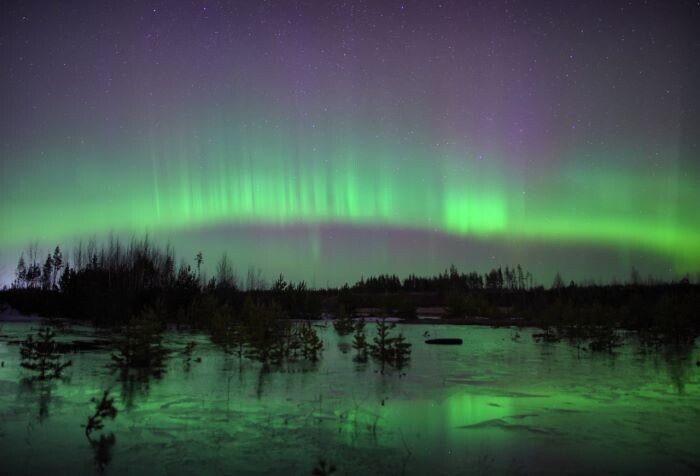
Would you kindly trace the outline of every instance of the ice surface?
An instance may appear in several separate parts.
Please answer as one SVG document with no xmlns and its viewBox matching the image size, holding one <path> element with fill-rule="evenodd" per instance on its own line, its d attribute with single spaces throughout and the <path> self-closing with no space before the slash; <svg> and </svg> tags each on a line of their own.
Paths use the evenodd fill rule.
<svg viewBox="0 0 700 476">
<path fill-rule="evenodd" d="M 75 362 L 61 382 L 22 384 L 25 373 L 19 365 L 19 347 L 14 343 L 37 326 L 35 322 L 5 322 L 0 344 L 0 465 L 4 474 L 96 474 L 100 460 L 107 475 L 308 474 L 321 457 L 338 466 L 338 474 L 405 474 L 575 473 L 696 474 L 700 466 L 700 377 L 697 348 L 681 358 L 640 354 L 629 344 L 616 355 L 579 355 L 565 344 L 545 345 L 534 343 L 526 330 L 520 342 L 512 342 L 509 329 L 429 325 L 398 326 L 414 346 L 409 367 L 381 375 L 374 363 L 356 364 L 347 348 L 352 336 L 338 337 L 330 326 L 318 327 L 326 348 L 318 365 L 298 363 L 270 373 L 261 372 L 260 365 L 223 353 L 203 335 L 168 333 L 166 343 L 173 352 L 163 379 L 130 385 L 122 383 L 106 368 L 110 351 L 98 348 L 69 356 Z M 114 434 L 115 441 L 100 448 L 87 442 L 81 426 L 93 409 L 90 399 L 111 387 L 119 413 L 115 421 L 107 421 L 103 434 Z M 83 327 L 66 329 L 60 339 L 67 342 L 105 339 L 104 333 Z M 425 330 L 432 336 L 463 338 L 463 346 L 432 346 L 422 343 Z M 198 342 L 189 367 L 179 352 L 191 340 Z"/>
</svg>

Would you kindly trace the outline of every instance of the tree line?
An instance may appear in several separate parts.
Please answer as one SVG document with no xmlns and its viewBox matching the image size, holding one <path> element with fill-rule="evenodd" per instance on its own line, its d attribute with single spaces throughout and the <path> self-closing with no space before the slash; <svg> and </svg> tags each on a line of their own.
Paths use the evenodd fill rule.
<svg viewBox="0 0 700 476">
<path fill-rule="evenodd" d="M 99 246 L 95 240 L 77 244 L 69 254 L 57 246 L 41 260 L 35 244 L 19 256 L 14 282 L 0 293 L 0 299 L 23 312 L 88 320 L 100 325 L 120 325 L 149 308 L 162 310 L 164 320 L 178 324 L 206 327 L 223 306 L 233 315 L 240 314 L 246 301 L 279 308 L 281 318 L 312 319 L 342 313 L 354 316 L 361 312 L 415 319 L 419 308 L 434 307 L 446 318 L 462 319 L 479 317 L 489 318 L 491 323 L 514 323 L 543 324 L 603 319 L 616 325 L 634 328 L 670 328 L 696 335 L 700 305 L 700 288 L 686 277 L 676 282 L 643 281 L 634 269 L 628 282 L 603 285 L 566 283 L 558 272 L 549 287 L 536 283 L 531 272 L 519 265 L 494 268 L 485 273 L 461 272 L 454 265 L 434 276 L 410 275 L 403 279 L 391 274 L 363 277 L 355 283 L 332 288 L 313 289 L 305 281 L 291 282 L 281 275 L 270 282 L 259 269 L 249 268 L 243 277 L 237 273 L 232 259 L 224 253 L 209 269 L 215 270 L 210 277 L 204 270 L 206 257 L 200 252 L 190 259 L 178 262 L 172 246 L 159 246 L 143 236 L 124 243 L 114 237 Z"/>
<path fill-rule="evenodd" d="M 141 241 L 132 241 L 126 248 L 118 241 L 113 241 L 98 250 L 93 242 L 89 242 L 87 248 L 80 244 L 75 248 L 73 268 L 68 262 L 59 246 L 41 263 L 36 258 L 37 254 L 35 245 L 30 246 L 27 252 L 28 258 L 22 252 L 15 270 L 15 279 L 11 285 L 11 289 L 32 289 L 57 290 L 65 288 L 76 274 L 100 270 L 118 274 L 129 274 L 137 286 L 149 286 L 156 284 L 168 286 L 177 283 L 187 286 L 193 283 L 206 288 L 229 288 L 245 290 L 281 290 L 289 285 L 281 274 L 272 284 L 268 284 L 260 269 L 249 267 L 244 281 L 239 279 L 226 253 L 217 262 L 214 276 L 207 279 L 202 273 L 203 254 L 199 251 L 194 258 L 195 269 L 183 262 L 176 270 L 174 251 L 168 247 L 163 250 L 153 246 L 145 239 Z M 436 291 L 458 288 L 466 290 L 517 290 L 532 289 L 534 285 L 533 275 L 519 264 L 515 267 L 495 268 L 484 274 L 459 272 L 454 265 L 435 276 L 419 276 L 412 274 L 402 280 L 396 275 L 381 274 L 376 276 L 363 277 L 350 287 L 353 291 L 380 293 L 405 291 L 409 292 Z M 307 283 L 301 281 L 296 285 L 305 288 Z M 561 278 L 555 276 L 555 286 Z M 151 280 L 144 283 L 143 278 Z"/>
</svg>

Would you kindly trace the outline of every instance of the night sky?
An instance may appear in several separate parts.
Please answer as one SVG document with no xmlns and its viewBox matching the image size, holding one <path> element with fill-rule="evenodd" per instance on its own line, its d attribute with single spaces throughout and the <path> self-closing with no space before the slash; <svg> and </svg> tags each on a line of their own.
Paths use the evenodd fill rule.
<svg viewBox="0 0 700 476">
<path fill-rule="evenodd" d="M 200 249 L 209 267 L 226 250 L 242 274 L 252 264 L 269 276 L 279 273 L 319 286 L 342 283 L 373 273 L 436 273 L 453 263 L 465 270 L 520 263 L 546 285 L 558 269 L 566 279 L 626 279 L 633 265 L 644 275 L 669 278 L 700 269 L 700 3 L 693 1 L 482 1 L 359 1 L 105 2 L 92 0 L 63 2 L 3 2 L 1 20 L 2 108 L 0 119 L 0 275 L 9 282 L 21 249 L 34 240 L 46 249 L 59 243 L 69 250 L 77 238 L 148 233 L 161 243 L 170 242 L 188 263 Z"/>
</svg>

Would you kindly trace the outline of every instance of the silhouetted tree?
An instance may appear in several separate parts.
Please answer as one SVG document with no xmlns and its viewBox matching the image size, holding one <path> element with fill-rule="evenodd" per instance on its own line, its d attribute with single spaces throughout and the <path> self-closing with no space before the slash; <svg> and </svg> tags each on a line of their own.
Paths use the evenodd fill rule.
<svg viewBox="0 0 700 476">
<path fill-rule="evenodd" d="M 370 354 L 382 364 L 382 370 L 385 363 L 399 368 L 403 366 L 410 356 L 410 352 L 411 345 L 406 342 L 404 337 L 401 333 L 397 336 L 391 335 L 391 331 L 396 325 L 383 319 L 379 319 L 376 324 L 376 334 L 371 345 L 369 347 Z"/>
<path fill-rule="evenodd" d="M 355 326 L 352 320 L 345 309 L 344 305 L 340 303 L 337 314 L 333 322 L 333 326 L 336 331 L 339 335 L 346 335 L 352 332 Z"/>
<path fill-rule="evenodd" d="M 256 291 L 265 290 L 266 286 L 265 280 L 262 275 L 262 271 L 258 268 L 252 267 L 254 266 L 249 266 L 246 277 L 246 290 L 251 291 Z"/>
<path fill-rule="evenodd" d="M 635 285 L 635 286 L 640 284 L 641 282 L 640 274 L 638 270 L 633 266 L 630 272 L 630 284 Z"/>
<path fill-rule="evenodd" d="M 359 319 L 355 321 L 354 334 L 352 346 L 357 352 L 356 359 L 360 361 L 366 361 L 369 347 L 365 331 L 365 323 L 364 319 Z"/>
<path fill-rule="evenodd" d="M 237 289 L 237 279 L 233 268 L 228 259 L 227 254 L 224 253 L 217 265 L 216 284 L 218 288 L 231 289 Z"/>
<path fill-rule="evenodd" d="M 39 330 L 36 340 L 33 335 L 28 335 L 27 339 L 20 344 L 21 367 L 39 373 L 36 377 L 39 380 L 45 380 L 49 379 L 60 378 L 63 371 L 73 363 L 70 360 L 65 362 L 60 361 L 60 354 L 58 350 L 58 345 L 55 339 L 55 334 L 50 328 L 46 327 Z"/>
<path fill-rule="evenodd" d="M 43 270 L 41 280 L 43 289 L 47 290 L 51 289 L 52 285 L 52 281 L 54 273 L 53 260 L 51 254 L 48 254 L 43 266 Z"/>
<path fill-rule="evenodd" d="M 318 360 L 319 354 L 323 348 L 323 344 L 314 328 L 309 321 L 306 321 L 301 324 L 300 333 L 300 338 L 302 346 L 302 353 L 305 359 L 313 362 Z"/>
<path fill-rule="evenodd" d="M 555 275 L 552 285 L 552 289 L 560 289 L 564 287 L 564 282 L 562 277 L 558 271 Z"/>
<path fill-rule="evenodd" d="M 110 397 L 110 390 L 105 390 L 102 395 L 101 399 L 92 398 L 91 402 L 95 403 L 95 412 L 89 416 L 85 428 L 85 436 L 89 439 L 93 431 L 100 430 L 104 427 L 104 420 L 108 418 L 113 420 L 117 415 L 117 410 L 114 405 L 114 399 Z"/>
<path fill-rule="evenodd" d="M 54 250 L 53 257 L 53 273 L 51 281 L 51 286 L 56 287 L 58 283 L 60 276 L 61 271 L 64 269 L 65 265 L 63 255 L 61 251 L 59 246 L 57 245 Z"/>
<path fill-rule="evenodd" d="M 320 459 L 318 463 L 314 468 L 311 473 L 312 476 L 329 476 L 336 473 L 336 466 L 327 462 L 323 459 Z"/>
<path fill-rule="evenodd" d="M 196 255 L 195 260 L 197 272 L 197 278 L 200 282 L 201 280 L 201 267 L 203 260 L 203 255 L 201 251 L 199 251 Z"/>
<path fill-rule="evenodd" d="M 165 372 L 165 360 L 169 352 L 163 345 L 162 338 L 163 325 L 156 311 L 151 308 L 147 308 L 138 315 L 132 318 L 121 337 L 115 341 L 116 353 L 112 354 L 112 367 L 120 370 L 122 378 L 134 378 L 141 380 L 151 377 L 159 377 Z"/>
<path fill-rule="evenodd" d="M 27 287 L 27 268 L 24 257 L 24 253 L 22 253 L 18 261 L 15 273 L 16 278 L 13 286 L 17 288 L 23 288 Z"/>
<path fill-rule="evenodd" d="M 279 294 L 285 291 L 287 287 L 288 284 L 284 278 L 283 274 L 281 272 L 272 287 L 272 291 L 277 294 Z"/>
<path fill-rule="evenodd" d="M 486 288 L 494 290 L 502 288 L 503 278 L 500 268 L 498 269 L 493 269 L 486 274 L 484 279 Z"/>
<path fill-rule="evenodd" d="M 518 264 L 516 270 L 517 289 L 521 290 L 525 288 L 526 284 L 525 283 L 525 276 L 523 272 L 523 270 L 520 264 Z"/>
</svg>

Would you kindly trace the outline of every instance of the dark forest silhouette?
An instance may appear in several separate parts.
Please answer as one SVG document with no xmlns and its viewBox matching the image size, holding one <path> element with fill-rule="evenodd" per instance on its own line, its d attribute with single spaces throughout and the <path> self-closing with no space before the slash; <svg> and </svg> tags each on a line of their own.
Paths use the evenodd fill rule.
<svg viewBox="0 0 700 476">
<path fill-rule="evenodd" d="M 177 264 L 173 248 L 154 245 L 147 237 L 124 244 L 113 238 L 100 247 L 94 240 L 74 248 L 69 261 L 58 246 L 40 263 L 36 246 L 32 246 L 19 259 L 14 283 L 0 293 L 0 299 L 21 312 L 83 320 L 106 326 L 132 324 L 142 316 L 156 313 L 158 321 L 206 329 L 221 326 L 221 321 L 243 321 L 257 318 L 249 314 L 271 315 L 276 319 L 315 319 L 327 314 L 341 317 L 369 315 L 395 316 L 414 321 L 418 310 L 428 309 L 454 322 L 479 322 L 494 325 L 537 325 L 544 329 L 542 340 L 569 338 L 585 330 L 587 337 L 600 334 L 603 347 L 615 346 L 608 329 L 626 328 L 667 341 L 690 341 L 699 334 L 700 287 L 686 279 L 665 283 L 641 280 L 637 271 L 632 271 L 629 282 L 607 285 L 566 283 L 558 272 L 549 288 L 535 284 L 532 274 L 520 266 L 495 268 L 484 274 L 459 272 L 454 266 L 435 276 L 409 276 L 402 280 L 394 274 L 363 277 L 354 284 L 334 288 L 312 289 L 304 282 L 289 282 L 281 275 L 269 284 L 259 270 L 249 269 L 244 280 L 239 278 L 229 257 L 225 255 L 219 258 L 214 276 L 206 277 L 203 268 L 205 258 L 200 252 L 189 262 Z M 343 333 L 353 329 L 343 322 Z"/>
</svg>

